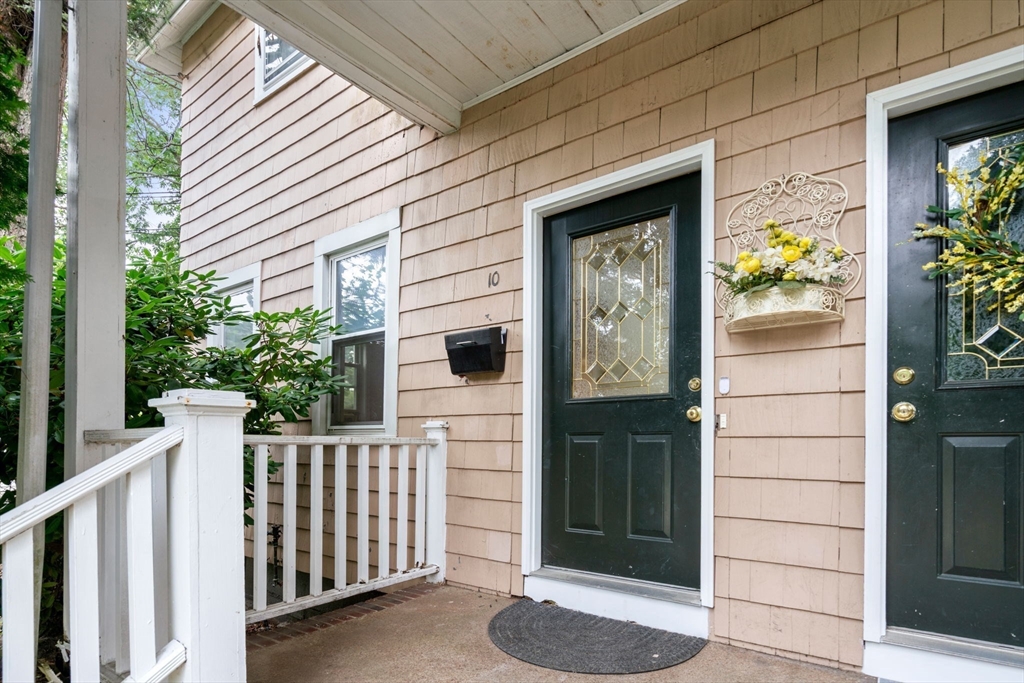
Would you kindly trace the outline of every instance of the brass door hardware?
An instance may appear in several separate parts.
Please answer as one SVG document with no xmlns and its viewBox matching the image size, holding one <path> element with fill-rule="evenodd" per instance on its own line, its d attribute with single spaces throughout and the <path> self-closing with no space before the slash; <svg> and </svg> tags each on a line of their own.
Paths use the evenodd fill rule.
<svg viewBox="0 0 1024 683">
<path fill-rule="evenodd" d="M 702 411 L 700 407 L 696 406 L 692 406 L 686 410 L 686 416 L 690 421 L 695 423 L 700 421 L 702 416 Z"/>
<path fill-rule="evenodd" d="M 916 407 L 912 404 L 908 402 L 899 402 L 894 405 L 892 409 L 891 414 L 894 420 L 905 423 L 913 420 L 916 416 Z"/>
<path fill-rule="evenodd" d="M 688 383 L 688 387 L 691 391 L 695 392 L 701 390 L 701 379 L 698 377 L 692 377 Z"/>
<path fill-rule="evenodd" d="M 893 373 L 893 380 L 900 385 L 906 385 L 911 383 L 915 377 L 915 372 L 912 368 L 904 366 L 896 369 Z"/>
</svg>

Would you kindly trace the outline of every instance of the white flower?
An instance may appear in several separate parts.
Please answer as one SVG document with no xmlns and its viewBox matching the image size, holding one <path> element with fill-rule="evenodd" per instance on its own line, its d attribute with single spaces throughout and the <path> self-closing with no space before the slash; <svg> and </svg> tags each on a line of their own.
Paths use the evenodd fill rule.
<svg viewBox="0 0 1024 683">
<path fill-rule="evenodd" d="M 785 268 L 787 264 L 781 253 L 781 249 L 770 247 L 757 254 L 761 261 L 762 270 L 766 272 L 771 272 L 781 268 Z"/>
</svg>

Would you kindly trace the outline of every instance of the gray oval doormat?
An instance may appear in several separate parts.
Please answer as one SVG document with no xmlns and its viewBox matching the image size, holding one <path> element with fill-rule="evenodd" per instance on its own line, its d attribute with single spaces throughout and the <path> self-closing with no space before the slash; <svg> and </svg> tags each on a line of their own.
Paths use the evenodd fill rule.
<svg viewBox="0 0 1024 683">
<path fill-rule="evenodd" d="M 706 640 L 571 610 L 523 598 L 496 614 L 488 626 L 489 637 L 496 646 L 513 657 L 546 668 L 575 673 L 608 674 L 626 674 L 647 672 L 674 666 L 696 655 L 706 645 Z"/>
</svg>

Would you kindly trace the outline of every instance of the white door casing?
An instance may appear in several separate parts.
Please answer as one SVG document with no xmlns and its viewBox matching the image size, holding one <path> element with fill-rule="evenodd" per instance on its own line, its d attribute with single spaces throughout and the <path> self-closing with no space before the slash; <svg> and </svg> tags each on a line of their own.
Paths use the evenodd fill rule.
<svg viewBox="0 0 1024 683">
<path fill-rule="evenodd" d="M 543 361 L 543 229 L 545 217 L 691 172 L 701 173 L 701 263 L 714 261 L 714 143 L 712 139 L 565 189 L 525 202 L 524 211 L 523 395 L 522 571 L 529 587 L 532 574 L 541 568 L 541 512 L 542 498 L 541 445 Z M 700 607 L 677 605 L 680 609 L 701 610 L 700 616 L 689 614 L 683 619 L 685 632 L 700 631 L 707 635 L 706 610 L 713 606 L 714 586 L 713 522 L 714 458 L 714 280 L 709 268 L 701 277 L 701 370 L 702 384 L 700 402 L 704 418 L 701 423 L 701 568 Z M 599 589 L 534 577 L 534 587 L 543 584 L 545 592 L 563 587 L 560 604 L 567 606 L 584 603 L 596 613 L 643 622 L 630 608 L 627 597 Z M 652 624 L 666 629 L 678 611 L 648 610 L 654 603 L 644 603 L 645 607 L 634 603 L 632 608 L 651 613 Z M 680 630 L 679 621 L 673 630 Z"/>
<path fill-rule="evenodd" d="M 888 250 L 892 242 L 888 232 L 888 123 L 890 119 L 1024 80 L 1024 46 L 1020 46 L 868 94 L 866 104 L 866 249 L 865 476 L 864 617 L 865 673 L 903 681 L 1022 680 L 1020 668 L 980 661 L 969 654 L 959 657 L 885 642 L 886 632 L 886 481 L 888 409 L 887 402 L 887 296 Z M 958 649 L 952 638 L 950 650 Z"/>
</svg>

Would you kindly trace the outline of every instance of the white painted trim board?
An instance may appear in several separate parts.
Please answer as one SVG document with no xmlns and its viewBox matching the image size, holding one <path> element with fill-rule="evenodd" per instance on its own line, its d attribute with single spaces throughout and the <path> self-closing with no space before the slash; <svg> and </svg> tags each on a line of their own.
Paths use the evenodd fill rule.
<svg viewBox="0 0 1024 683">
<path fill-rule="evenodd" d="M 396 208 L 317 239 L 314 244 L 313 305 L 320 310 L 330 310 L 330 263 L 333 256 L 356 249 L 365 244 L 378 240 L 387 244 L 386 276 L 387 280 L 385 319 L 384 423 L 379 427 L 332 428 L 330 433 L 339 435 L 356 434 L 397 435 L 399 315 L 399 278 L 401 263 L 401 209 Z M 312 405 L 311 418 L 314 434 L 328 434 L 327 397 Z M 331 354 L 329 340 L 320 343 L 321 358 Z"/>
<path fill-rule="evenodd" d="M 691 605 L 576 584 L 561 580 L 537 576 L 527 576 L 524 580 L 524 593 L 536 601 L 551 600 L 561 607 L 615 619 L 634 622 L 646 626 L 703 638 L 707 638 L 709 633 L 709 611 L 707 607 Z"/>
</svg>

